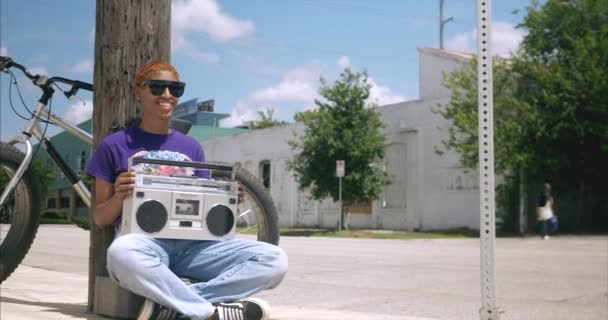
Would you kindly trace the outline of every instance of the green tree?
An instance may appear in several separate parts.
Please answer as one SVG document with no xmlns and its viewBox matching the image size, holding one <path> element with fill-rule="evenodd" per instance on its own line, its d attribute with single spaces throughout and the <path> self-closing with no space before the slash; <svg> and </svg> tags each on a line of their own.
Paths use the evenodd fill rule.
<svg viewBox="0 0 608 320">
<path fill-rule="evenodd" d="M 31 163 L 31 167 L 34 171 L 35 176 L 38 178 L 40 189 L 41 202 L 45 200 L 48 193 L 48 188 L 52 181 L 52 167 L 44 164 L 37 159 L 33 159 Z M 6 171 L 0 169 L 0 186 L 3 191 L 10 180 L 11 176 L 8 175 Z M 3 223 L 9 223 L 11 217 L 8 215 L 8 211 L 3 210 L 0 214 L 0 221 Z M 43 206 L 43 202 L 39 203 L 40 208 L 41 210 Z M 7 201 L 14 201 L 14 199 L 10 199 Z"/>
<path fill-rule="evenodd" d="M 541 7 L 536 1 L 527 10 L 527 14 L 520 26 L 528 31 L 517 54 L 507 60 L 495 59 L 494 74 L 494 122 L 496 171 L 505 177 L 504 191 L 512 195 L 499 194 L 499 204 L 504 215 L 512 222 L 517 202 L 513 195 L 520 178 L 517 174 L 520 169 L 528 177 L 530 193 L 534 198 L 541 179 L 551 180 L 561 197 L 557 197 L 558 211 L 565 227 L 575 229 L 580 223 L 605 230 L 608 228 L 608 203 L 602 194 L 608 173 L 604 166 L 608 159 L 608 59 L 604 58 L 608 50 L 608 2 L 589 0 L 568 1 L 562 0 L 548 0 Z M 469 64 L 446 77 L 444 84 L 453 91 L 450 102 L 440 106 L 436 111 L 451 122 L 444 148 L 456 150 L 462 157 L 464 166 L 474 168 L 477 164 L 477 90 L 476 63 Z"/>
<path fill-rule="evenodd" d="M 341 74 L 339 79 L 329 86 L 322 77 L 319 92 L 325 101 L 316 100 L 317 109 L 295 114 L 295 121 L 304 124 L 304 133 L 289 142 L 296 155 L 288 164 L 289 168 L 294 171 L 300 189 L 310 188 L 312 198 L 318 200 L 330 197 L 336 202 L 339 198 L 338 180 L 335 176 L 336 160 L 345 160 L 345 177 L 343 178 L 341 227 L 345 227 L 343 216 L 345 207 L 357 202 L 368 202 L 378 198 L 388 180 L 386 174 L 379 168 L 372 164 L 382 162 L 385 155 L 384 136 L 380 117 L 373 105 L 366 102 L 369 96 L 370 88 L 367 78 L 367 72 L 356 73 L 346 68 Z"/>
<path fill-rule="evenodd" d="M 259 114 L 260 120 L 253 123 L 252 129 L 262 129 L 277 126 L 286 124 L 286 122 L 284 121 L 278 121 L 278 120 L 273 118 L 273 117 L 275 110 L 271 108 L 266 108 L 265 112 L 261 111 L 258 111 L 258 116 Z"/>
<path fill-rule="evenodd" d="M 542 121 L 537 122 L 536 148 L 544 161 L 537 166 L 544 174 L 555 179 L 559 177 L 563 184 L 576 187 L 579 191 L 602 191 L 608 175 L 605 165 L 608 160 L 608 60 L 606 56 L 608 49 L 608 1 L 582 0 L 574 1 L 554 0 L 546 2 L 541 8 L 537 3 L 528 8 L 528 13 L 521 25 L 529 31 L 522 43 L 522 54 L 513 66 L 529 81 L 529 89 L 523 92 L 521 99 L 539 109 L 542 116 Z M 608 222 L 608 208 L 604 207 L 604 215 Z M 577 208 L 582 214 L 583 208 Z"/>
<path fill-rule="evenodd" d="M 42 201 L 45 201 L 48 195 L 48 191 L 50 186 L 53 181 L 53 167 L 45 164 L 37 158 L 33 158 L 31 163 L 31 167 L 35 174 L 38 179 L 41 194 L 40 195 Z M 44 206 L 43 203 L 40 203 L 41 208 Z"/>
<path fill-rule="evenodd" d="M 539 111 L 531 105 L 518 100 L 518 83 L 522 81 L 521 76 L 514 71 L 512 66 L 508 61 L 497 59 L 493 67 L 494 111 L 494 147 L 496 172 L 503 174 L 509 174 L 515 172 L 522 166 L 529 166 L 536 152 L 530 148 L 527 130 L 534 126 L 530 125 L 539 117 Z M 448 137 L 443 142 L 443 148 L 437 146 L 436 151 L 441 154 L 445 150 L 452 149 L 460 154 L 462 163 L 465 167 L 476 168 L 478 163 L 478 115 L 477 92 L 477 62 L 474 58 L 470 64 L 466 64 L 445 77 L 443 84 L 452 91 L 451 99 L 447 104 L 440 104 L 433 110 L 450 121 L 450 125 L 447 129 Z"/>
</svg>

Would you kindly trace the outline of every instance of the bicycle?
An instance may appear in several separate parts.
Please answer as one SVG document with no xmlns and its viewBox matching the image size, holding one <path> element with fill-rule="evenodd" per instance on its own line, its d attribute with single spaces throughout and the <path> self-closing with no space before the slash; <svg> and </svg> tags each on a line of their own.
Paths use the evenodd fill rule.
<svg viewBox="0 0 608 320">
<path fill-rule="evenodd" d="M 91 205 L 90 191 L 81 179 L 66 163 L 49 140 L 45 138 L 46 128 L 42 129 L 40 123 L 55 125 L 88 144 L 93 145 L 93 136 L 51 112 L 47 106 L 55 92 L 54 86 L 64 93 L 67 100 L 75 97 L 79 90 L 93 91 L 93 85 L 85 82 L 59 77 L 50 77 L 32 74 L 22 65 L 13 61 L 10 57 L 0 56 L 0 72 L 9 73 L 12 78 L 16 79 L 10 69 L 14 68 L 19 70 L 38 87 L 42 90 L 42 94 L 34 111 L 28 110 L 30 117 L 21 135 L 4 142 L 0 142 L 0 184 L 3 190 L 0 199 L 0 216 L 2 220 L 0 243 L 0 283 L 7 279 L 23 260 L 34 240 L 40 221 L 40 185 L 30 164 L 37 150 L 33 150 L 31 139 L 35 137 L 39 142 L 38 147 L 43 146 L 53 161 L 69 181 L 80 198 L 90 209 Z M 246 170 L 237 166 L 234 173 L 234 179 L 240 183 L 245 191 L 244 201 L 238 206 L 244 210 L 237 215 L 237 233 L 242 234 L 257 234 L 257 240 L 277 245 L 279 241 L 278 220 L 274 202 L 261 182 L 252 174 Z M 223 171 L 212 171 L 213 178 L 221 179 L 232 178 L 231 172 Z M 71 86 L 69 90 L 64 92 L 59 83 Z M 24 145 L 25 153 L 14 146 L 18 144 Z M 88 225 L 79 222 L 77 226 L 88 230 Z M 222 164 L 209 162 L 210 165 L 216 164 L 219 168 Z M 9 223 L 8 232 L 4 227 Z M 190 130 L 187 125 L 185 131 Z"/>
</svg>

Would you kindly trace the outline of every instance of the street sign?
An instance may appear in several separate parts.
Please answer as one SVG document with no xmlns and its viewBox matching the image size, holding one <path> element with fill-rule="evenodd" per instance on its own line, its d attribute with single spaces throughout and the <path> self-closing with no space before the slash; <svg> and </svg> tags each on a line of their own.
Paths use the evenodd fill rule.
<svg viewBox="0 0 608 320">
<path fill-rule="evenodd" d="M 345 173 L 345 161 L 343 160 L 337 160 L 336 163 L 336 176 L 339 177 L 344 177 Z"/>
</svg>

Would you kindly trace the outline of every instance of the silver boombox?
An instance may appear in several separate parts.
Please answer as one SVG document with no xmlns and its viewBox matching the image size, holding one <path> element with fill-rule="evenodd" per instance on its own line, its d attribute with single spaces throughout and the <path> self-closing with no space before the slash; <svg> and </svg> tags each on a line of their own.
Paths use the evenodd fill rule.
<svg viewBox="0 0 608 320">
<path fill-rule="evenodd" d="M 234 237 L 236 225 L 236 217 L 238 202 L 238 184 L 234 179 L 234 171 L 232 166 L 221 165 L 201 162 L 190 162 L 134 158 L 129 162 L 218 170 L 232 170 L 232 179 L 224 181 L 207 179 L 196 177 L 163 176 L 137 173 L 135 185 L 132 196 L 127 197 L 123 203 L 121 234 L 134 233 L 146 234 L 156 238 L 202 240 L 226 240 Z"/>
</svg>

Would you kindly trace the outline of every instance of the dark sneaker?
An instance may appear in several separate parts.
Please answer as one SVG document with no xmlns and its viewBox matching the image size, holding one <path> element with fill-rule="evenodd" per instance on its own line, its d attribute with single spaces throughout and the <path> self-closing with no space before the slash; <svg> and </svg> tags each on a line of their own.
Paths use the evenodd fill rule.
<svg viewBox="0 0 608 320">
<path fill-rule="evenodd" d="M 269 307 L 266 302 L 258 298 L 249 298 L 229 303 L 221 303 L 216 306 L 217 319 L 222 320 L 267 320 L 269 316 Z"/>
<path fill-rule="evenodd" d="M 146 299 L 139 312 L 136 320 L 176 320 L 180 314 L 176 311 L 169 308 L 163 306 L 149 299 Z"/>
</svg>

